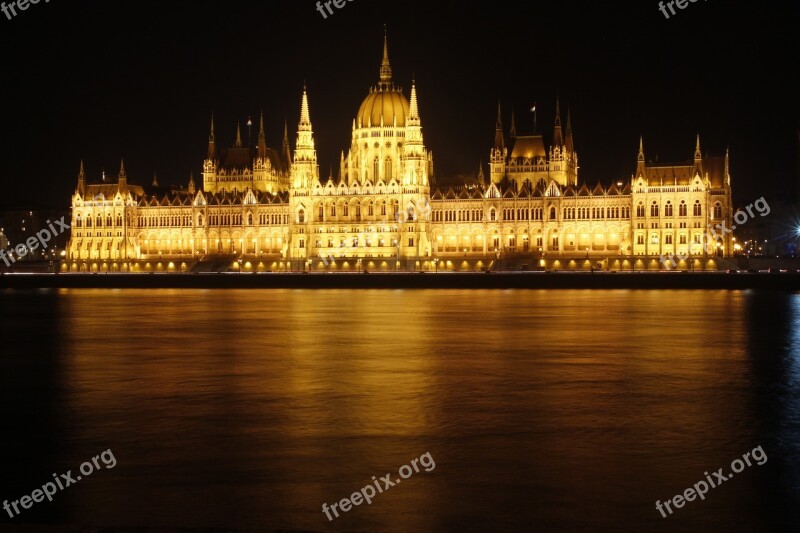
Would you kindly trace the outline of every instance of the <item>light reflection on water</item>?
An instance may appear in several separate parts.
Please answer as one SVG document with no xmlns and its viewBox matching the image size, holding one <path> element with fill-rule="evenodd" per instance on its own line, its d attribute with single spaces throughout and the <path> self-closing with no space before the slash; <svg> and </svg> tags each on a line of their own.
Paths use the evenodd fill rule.
<svg viewBox="0 0 800 533">
<path fill-rule="evenodd" d="M 0 497 L 19 496 L 109 447 L 119 461 L 116 469 L 100 472 L 60 495 L 54 503 L 25 511 L 27 521 L 94 525 L 388 531 L 755 530 L 790 524 L 798 498 L 800 295 L 723 291 L 452 291 L 66 290 L 53 293 L 2 293 L 2 331 L 8 350 L 3 356 L 3 415 L 16 438 L 5 444 L 9 486 Z M 760 444 L 770 459 L 664 520 L 654 508 L 655 499 L 667 499 Z M 432 473 L 420 473 L 329 524 L 321 511 L 322 502 L 333 503 L 428 451 L 438 464 Z"/>
</svg>

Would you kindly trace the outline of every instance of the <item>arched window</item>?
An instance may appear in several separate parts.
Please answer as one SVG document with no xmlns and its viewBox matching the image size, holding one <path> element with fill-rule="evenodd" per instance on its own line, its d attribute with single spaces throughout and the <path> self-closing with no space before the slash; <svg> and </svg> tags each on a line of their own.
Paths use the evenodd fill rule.
<svg viewBox="0 0 800 533">
<path fill-rule="evenodd" d="M 247 216 L 247 225 L 253 226 L 253 217 L 252 213 L 249 213 Z"/>
<path fill-rule="evenodd" d="M 687 206 L 685 200 L 682 200 L 679 206 L 679 216 L 684 217 L 688 216 L 687 215 Z"/>
<path fill-rule="evenodd" d="M 318 217 L 319 221 L 322 221 L 324 218 L 324 206 L 320 205 L 318 209 Z"/>
<path fill-rule="evenodd" d="M 368 207 L 368 214 L 370 217 L 374 215 L 374 207 L 372 202 L 371 201 Z"/>
<path fill-rule="evenodd" d="M 555 207 L 551 207 L 550 210 L 550 220 L 555 220 L 557 217 L 557 215 Z"/>
<path fill-rule="evenodd" d="M 650 216 L 653 217 L 658 217 L 659 215 L 659 207 L 656 201 L 654 201 L 651 206 L 651 211 Z"/>
<path fill-rule="evenodd" d="M 102 225 L 102 219 L 100 215 L 97 215 L 96 220 L 96 227 L 101 227 Z"/>
<path fill-rule="evenodd" d="M 76 227 L 82 227 L 82 219 L 80 214 L 78 214 L 75 223 Z"/>
<path fill-rule="evenodd" d="M 694 205 L 693 214 L 695 216 L 702 216 L 702 209 L 701 205 L 700 200 L 696 200 Z"/>
<path fill-rule="evenodd" d="M 717 219 L 721 219 L 723 216 L 722 212 L 723 214 L 722 206 L 718 201 L 714 206 L 714 218 Z"/>
<path fill-rule="evenodd" d="M 642 203 L 641 202 L 637 205 L 636 212 L 636 216 L 639 217 L 644 217 L 645 215 L 645 209 Z"/>
<path fill-rule="evenodd" d="M 303 224 L 301 223 L 305 223 L 305 213 L 303 209 L 300 209 L 298 212 L 298 223 Z"/>
<path fill-rule="evenodd" d="M 673 215 L 673 206 L 670 201 L 668 201 L 665 206 L 665 211 L 664 213 L 666 217 L 672 217 Z M 670 244 L 672 243 L 667 243 Z"/>
<path fill-rule="evenodd" d="M 489 219 L 491 221 L 495 221 L 496 219 L 496 212 L 494 208 L 492 208 L 491 210 L 490 208 Z"/>
<path fill-rule="evenodd" d="M 670 245 L 674 244 L 673 243 L 673 237 L 671 234 L 667 234 L 665 237 L 665 244 Z"/>
</svg>

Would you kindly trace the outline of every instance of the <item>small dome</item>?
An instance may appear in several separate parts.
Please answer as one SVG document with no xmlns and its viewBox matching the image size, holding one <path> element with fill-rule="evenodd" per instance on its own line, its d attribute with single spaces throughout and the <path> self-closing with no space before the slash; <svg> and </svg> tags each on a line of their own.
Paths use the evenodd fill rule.
<svg viewBox="0 0 800 533">
<path fill-rule="evenodd" d="M 359 109 L 356 120 L 357 128 L 380 127 L 382 117 L 384 126 L 392 126 L 396 116 L 396 123 L 398 127 L 405 127 L 410 104 L 402 92 L 393 87 L 379 87 L 371 92 L 365 99 Z"/>
</svg>

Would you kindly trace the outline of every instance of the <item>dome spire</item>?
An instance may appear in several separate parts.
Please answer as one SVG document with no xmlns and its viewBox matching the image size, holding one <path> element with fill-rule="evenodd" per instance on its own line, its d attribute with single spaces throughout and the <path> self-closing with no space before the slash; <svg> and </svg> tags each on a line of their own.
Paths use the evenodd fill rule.
<svg viewBox="0 0 800 533">
<path fill-rule="evenodd" d="M 384 24 L 384 45 L 383 58 L 380 70 L 380 79 L 381 83 L 386 84 L 391 83 L 392 79 L 392 70 L 390 64 L 388 52 L 388 32 L 386 27 Z"/>
</svg>

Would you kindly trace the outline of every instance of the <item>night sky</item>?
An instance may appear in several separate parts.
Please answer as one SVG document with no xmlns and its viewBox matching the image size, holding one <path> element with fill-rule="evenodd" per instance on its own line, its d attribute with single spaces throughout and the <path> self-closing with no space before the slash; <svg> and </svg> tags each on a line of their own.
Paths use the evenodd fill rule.
<svg viewBox="0 0 800 533">
<path fill-rule="evenodd" d="M 352 121 L 370 86 L 377 82 L 385 23 L 388 29 L 394 80 L 408 91 L 413 75 L 416 79 L 426 145 L 433 150 L 436 176 L 473 175 L 492 147 L 498 98 L 502 102 L 506 127 L 513 107 L 520 135 L 532 131 L 531 104 L 538 103 L 538 129 L 551 137 L 556 94 L 560 95 L 563 114 L 570 106 L 582 183 L 609 182 L 631 175 L 635 167 L 639 135 L 644 135 L 647 158 L 668 162 L 691 159 L 696 132 L 701 132 L 704 153 L 717 154 L 731 148 L 734 198 L 738 203 L 795 190 L 798 113 L 798 9 L 795 2 L 697 1 L 666 20 L 654 0 L 631 2 L 486 2 L 353 0 L 324 20 L 311 0 L 257 1 L 52 1 L 35 4 L 11 20 L 0 14 L 0 42 L 2 46 L 2 154 L 0 172 L 4 186 L 0 205 L 68 207 L 81 157 L 91 181 L 98 181 L 103 170 L 115 180 L 122 156 L 131 182 L 149 184 L 156 170 L 161 184 L 186 184 L 191 171 L 199 181 L 212 111 L 217 119 L 217 143 L 232 144 L 238 120 L 247 143 L 246 120 L 264 111 L 269 146 L 279 146 L 286 118 L 294 147 L 303 82 L 307 83 L 321 173 L 338 164 L 340 151 L 349 148 Z"/>
</svg>

